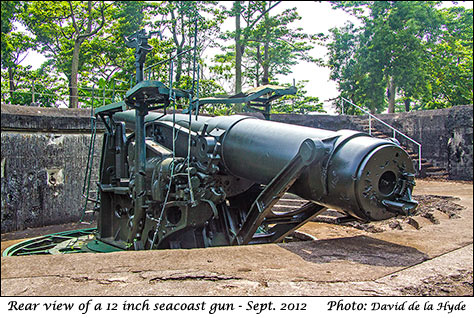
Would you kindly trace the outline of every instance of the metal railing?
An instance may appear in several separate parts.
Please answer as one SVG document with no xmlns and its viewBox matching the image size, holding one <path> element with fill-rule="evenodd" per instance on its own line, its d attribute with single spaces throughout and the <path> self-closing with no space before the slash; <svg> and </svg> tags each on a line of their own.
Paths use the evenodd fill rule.
<svg viewBox="0 0 474 318">
<path fill-rule="evenodd" d="M 369 119 L 369 134 L 372 135 L 372 118 L 392 130 L 394 139 L 397 139 L 397 135 L 401 135 L 402 136 L 413 143 L 418 147 L 418 168 L 420 172 L 422 168 L 422 145 L 416 141 L 405 134 L 401 132 L 387 123 L 378 118 L 369 112 L 365 110 L 359 106 L 355 104 L 343 97 L 341 97 L 342 100 L 357 108 L 359 110 L 368 115 Z M 342 105 L 342 109 L 344 109 L 344 105 Z"/>
</svg>

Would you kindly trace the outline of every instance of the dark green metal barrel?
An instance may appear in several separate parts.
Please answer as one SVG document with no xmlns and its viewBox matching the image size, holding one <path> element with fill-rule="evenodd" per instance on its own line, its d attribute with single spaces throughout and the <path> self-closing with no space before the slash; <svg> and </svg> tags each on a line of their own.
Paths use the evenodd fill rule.
<svg viewBox="0 0 474 318">
<path fill-rule="evenodd" d="M 297 153 L 302 142 L 308 138 L 320 140 L 324 145 L 324 155 L 310 165 L 289 190 L 303 198 L 343 212 L 356 218 L 369 221 L 386 219 L 399 214 L 408 214 L 416 208 L 417 204 L 410 196 L 414 185 L 414 169 L 413 164 L 407 153 L 397 144 L 390 140 L 374 138 L 362 132 L 343 130 L 337 132 L 262 120 L 244 116 L 211 117 L 202 117 L 191 122 L 191 130 L 201 132 L 206 124 L 206 132 L 224 131 L 220 139 L 221 146 L 220 153 L 225 170 L 232 175 L 250 180 L 256 183 L 268 184 Z M 115 115 L 114 119 L 126 121 L 128 125 L 134 123 L 133 113 L 123 112 Z M 176 124 L 187 128 L 189 121 L 188 115 L 175 114 Z M 146 121 L 156 120 L 161 115 L 152 113 L 146 117 Z M 173 115 L 166 115 L 158 120 L 165 121 L 173 121 Z"/>
</svg>

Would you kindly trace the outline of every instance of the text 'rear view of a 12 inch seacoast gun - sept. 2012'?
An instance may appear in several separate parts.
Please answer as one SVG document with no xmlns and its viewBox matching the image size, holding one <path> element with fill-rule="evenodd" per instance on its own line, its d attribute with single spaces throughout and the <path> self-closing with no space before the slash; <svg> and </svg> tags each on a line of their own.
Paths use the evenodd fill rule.
<svg viewBox="0 0 474 318">
<path fill-rule="evenodd" d="M 200 106 L 209 103 L 247 103 L 249 95 L 242 94 L 233 98 L 198 98 L 199 81 L 196 72 L 192 91 L 172 89 L 172 80 L 166 85 L 158 81 L 143 78 L 145 56 L 151 49 L 147 42 L 148 36 L 143 30 L 128 38 L 128 46 L 135 48 L 137 84 L 126 93 L 124 100 L 95 109 L 94 116 L 102 120 L 106 128 L 104 136 L 99 170 L 98 193 L 96 205 L 97 223 L 94 242 L 125 250 L 190 248 L 280 242 L 314 217 L 329 208 L 336 210 L 351 218 L 367 222 L 381 220 L 413 212 L 418 204 L 412 198 L 415 171 L 413 163 L 406 152 L 393 140 L 374 138 L 365 133 L 347 130 L 331 131 L 274 122 L 241 115 L 213 117 L 198 116 Z M 299 208 L 288 212 L 276 212 L 271 209 L 287 191 L 309 202 Z M 287 93 L 283 87 L 266 86 L 253 90 L 253 102 L 268 103 L 273 99 Z M 189 106 L 183 114 L 176 111 L 152 112 L 157 109 L 173 109 L 177 99 L 189 100 Z M 169 58 L 170 72 L 173 73 L 173 58 Z"/>
</svg>

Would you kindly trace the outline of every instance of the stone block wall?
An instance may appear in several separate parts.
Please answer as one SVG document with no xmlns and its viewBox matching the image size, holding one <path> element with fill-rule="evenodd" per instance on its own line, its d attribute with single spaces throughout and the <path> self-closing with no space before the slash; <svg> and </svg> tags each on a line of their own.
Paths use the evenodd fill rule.
<svg viewBox="0 0 474 318">
<path fill-rule="evenodd" d="M 448 171 L 448 178 L 455 180 L 473 180 L 473 164 L 472 160 L 473 150 L 473 110 L 472 106 L 458 106 L 446 109 L 430 110 L 406 113 L 392 114 L 381 114 L 378 117 L 420 143 L 422 146 L 422 157 L 430 161 L 436 166 L 444 168 Z M 414 144 L 402 137 L 398 138 L 401 143 L 417 152 Z M 390 129 L 377 122 L 376 128 L 390 135 Z"/>
<path fill-rule="evenodd" d="M 345 129 L 355 130 L 359 130 L 359 126 L 354 122 L 354 118 L 356 118 L 359 116 L 352 116 L 342 115 L 338 116 L 322 114 L 307 115 L 293 114 L 271 114 L 271 120 L 273 121 L 297 125 L 329 130 L 335 131 Z M 244 115 L 250 115 L 261 119 L 265 118 L 259 113 L 245 113 Z"/>
</svg>

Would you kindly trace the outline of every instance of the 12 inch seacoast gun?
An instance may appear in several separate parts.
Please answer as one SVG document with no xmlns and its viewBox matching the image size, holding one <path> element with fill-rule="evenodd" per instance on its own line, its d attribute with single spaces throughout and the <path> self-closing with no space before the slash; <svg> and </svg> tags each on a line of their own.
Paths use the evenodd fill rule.
<svg viewBox="0 0 474 318">
<path fill-rule="evenodd" d="M 109 129 L 105 134 L 100 169 L 100 206 L 98 222 L 98 239 L 121 248 L 149 249 L 164 248 L 187 248 L 277 242 L 327 208 L 335 209 L 351 217 L 365 221 L 381 220 L 414 211 L 417 204 L 411 197 L 414 181 L 413 163 L 405 151 L 397 144 L 389 140 L 373 138 L 362 132 L 344 130 L 335 132 L 262 120 L 247 116 L 205 117 L 194 118 L 188 115 L 151 113 L 137 120 L 137 111 L 117 111 L 106 109 L 97 113 L 106 117 Z M 296 210 L 285 213 L 272 212 L 272 208 L 287 191 L 311 202 Z M 161 84 L 148 82 L 148 86 Z"/>
<path fill-rule="evenodd" d="M 342 212 L 347 220 L 375 221 L 413 212 L 418 204 L 412 198 L 415 171 L 411 159 L 396 141 L 374 138 L 362 132 L 343 130 L 337 132 L 279 123 L 247 116 L 198 117 L 199 107 L 205 104 L 239 103 L 250 109 L 260 109 L 268 120 L 271 101 L 287 94 L 294 94 L 296 89 L 268 85 L 228 98 L 213 98 L 199 99 L 199 72 L 194 71 L 192 90 L 184 91 L 172 88 L 173 62 L 177 55 L 166 61 L 170 63 L 170 81 L 167 86 L 158 81 L 144 79 L 144 58 L 152 48 L 146 40 L 150 37 L 143 29 L 127 39 L 127 46 L 135 48 L 136 68 L 136 85 L 126 93 L 123 100 L 95 109 L 92 119 L 101 119 L 105 127 L 99 171 L 97 199 L 88 198 L 95 136 L 94 122 L 84 187 L 87 201 L 94 200 L 97 214 L 97 228 L 57 233 L 19 243 L 6 250 L 3 255 L 16 255 L 91 252 L 106 252 L 120 250 L 191 248 L 278 242 L 328 208 Z M 273 207 L 288 191 L 308 201 L 304 206 L 288 212 L 274 212 Z M 178 99 L 189 100 L 187 114 L 178 114 L 175 106 Z M 171 108 L 173 112 L 166 115 L 166 110 Z M 152 112 L 162 108 L 164 113 Z"/>
<path fill-rule="evenodd" d="M 230 100 L 216 98 L 198 99 L 197 94 L 199 81 L 193 81 L 193 90 L 189 92 L 173 89 L 171 79 L 168 87 L 158 81 L 144 80 L 144 57 L 151 49 L 147 42 L 148 36 L 143 30 L 129 38 L 128 46 L 136 48 L 136 85 L 127 92 L 123 101 L 97 108 L 94 115 L 102 119 L 106 127 L 100 165 L 98 224 L 96 239 L 122 249 L 148 249 L 187 248 L 279 242 L 298 228 L 328 208 L 336 209 L 351 218 L 367 221 L 381 220 L 412 212 L 418 204 L 412 200 L 415 173 L 411 159 L 398 144 L 390 140 L 378 139 L 361 132 L 342 130 L 337 132 L 272 122 L 245 116 L 198 117 L 199 106 L 206 103 L 243 103 L 248 106 L 264 106 L 268 114 L 270 102 L 283 95 L 294 93 L 291 89 L 267 86 L 237 96 Z M 300 208 L 286 213 L 273 212 L 272 208 L 287 191 L 310 202 Z M 188 114 L 162 114 L 150 110 L 170 108 L 180 98 L 190 99 Z M 173 73 L 173 59 L 169 73 Z"/>
</svg>

